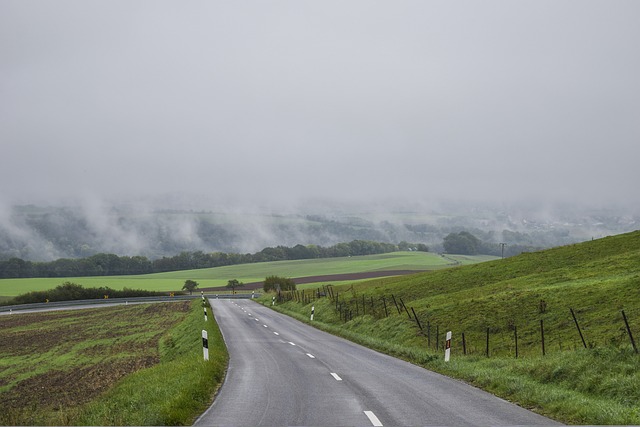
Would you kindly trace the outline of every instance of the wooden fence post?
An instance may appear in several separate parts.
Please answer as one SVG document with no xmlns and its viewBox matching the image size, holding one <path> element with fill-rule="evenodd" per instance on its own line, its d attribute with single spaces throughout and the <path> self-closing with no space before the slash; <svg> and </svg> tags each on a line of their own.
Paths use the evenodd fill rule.
<svg viewBox="0 0 640 427">
<path fill-rule="evenodd" d="M 486 333 L 486 357 L 490 357 L 489 344 L 490 328 L 488 327 L 487 326 Z"/>
<path fill-rule="evenodd" d="M 463 331 L 462 336 L 463 354 L 464 355 L 466 355 L 467 354 L 466 343 L 465 333 Z"/>
<path fill-rule="evenodd" d="M 401 304 L 404 308 L 407 314 L 409 319 L 411 320 L 411 316 L 408 310 L 401 297 L 400 298 L 400 302 Z"/>
<path fill-rule="evenodd" d="M 638 349 L 635 342 L 625 313 L 622 309 L 622 314 L 626 327 L 632 346 L 636 354 L 638 354 Z"/>
<path fill-rule="evenodd" d="M 545 348 L 544 326 L 544 324 L 543 319 L 541 319 L 540 322 L 541 339 L 542 347 L 542 355 L 544 356 L 546 355 Z"/>
<path fill-rule="evenodd" d="M 415 319 L 421 331 L 423 329 L 419 320 L 417 316 L 413 307 L 411 307 L 411 309 L 413 313 Z"/>
<path fill-rule="evenodd" d="M 392 298 L 392 299 L 395 305 L 398 312 L 398 314 L 402 314 L 401 313 L 400 309 L 393 294 L 392 295 L 391 294 Z"/>
<path fill-rule="evenodd" d="M 586 342 L 582 333 L 581 329 L 579 325 L 573 309 L 571 308 L 570 307 L 570 311 L 574 320 L 575 324 L 577 328 L 584 347 L 586 349 L 587 347 Z"/>
</svg>

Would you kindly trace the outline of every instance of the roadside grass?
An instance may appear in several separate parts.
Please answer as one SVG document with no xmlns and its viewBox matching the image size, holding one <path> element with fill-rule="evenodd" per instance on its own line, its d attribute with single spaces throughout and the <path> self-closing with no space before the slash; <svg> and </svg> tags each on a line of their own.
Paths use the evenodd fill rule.
<svg viewBox="0 0 640 427">
<path fill-rule="evenodd" d="M 135 373 L 128 377 L 98 400 L 86 406 L 78 417 L 79 424 L 86 425 L 188 425 L 211 404 L 213 394 L 222 382 L 228 359 L 228 355 L 221 335 L 210 314 L 208 325 L 204 324 L 201 302 L 193 302 L 189 317 L 166 334 L 160 342 L 160 364 Z M 201 337 L 200 333 L 203 328 L 208 331 L 210 361 L 203 361 Z"/>
<path fill-rule="evenodd" d="M 0 425 L 188 425 L 210 404 L 212 396 L 222 380 L 228 358 L 220 333 L 211 315 L 205 326 L 200 301 L 134 305 L 67 312 L 8 315 L 0 317 L 0 395 Z M 209 335 L 210 362 L 202 361 L 201 331 L 206 325 Z"/>
<path fill-rule="evenodd" d="M 310 291 L 289 295 L 293 300 L 279 303 L 275 308 L 308 323 L 311 306 L 316 307 L 313 325 L 367 346 L 476 385 L 506 399 L 566 423 L 579 424 L 640 424 L 640 356 L 633 351 L 620 310 L 625 311 L 637 344 L 640 337 L 640 232 L 627 234 L 486 263 L 400 277 L 380 279 L 334 287 L 334 298 L 314 299 Z M 451 363 L 443 363 L 445 331 L 453 331 Z M 586 344 L 585 349 L 569 308 L 573 308 Z M 545 337 L 545 356 L 542 355 L 541 320 Z M 259 300 L 270 307 L 271 294 Z M 487 328 L 489 332 L 489 358 L 486 354 Z M 413 315 L 412 307 L 420 321 L 421 330 Z M 516 330 L 518 337 L 518 359 L 515 344 Z M 461 345 L 464 332 L 466 346 Z M 408 310 L 399 304 L 401 298 Z"/>
<path fill-rule="evenodd" d="M 394 253 L 364 256 L 256 263 L 201 269 L 128 276 L 109 276 L 54 278 L 0 279 L 0 297 L 11 297 L 28 292 L 52 289 L 64 282 L 69 281 L 87 287 L 108 287 L 114 289 L 128 288 L 155 291 L 176 291 L 181 289 L 186 279 L 197 280 L 200 288 L 217 287 L 224 287 L 231 278 L 245 283 L 258 282 L 270 275 L 289 277 L 307 277 L 319 275 L 390 270 L 430 270 L 450 267 L 452 262 L 434 253 L 418 252 L 394 252 Z M 486 256 L 464 257 L 451 256 L 463 263 L 480 262 L 496 258 Z"/>
</svg>

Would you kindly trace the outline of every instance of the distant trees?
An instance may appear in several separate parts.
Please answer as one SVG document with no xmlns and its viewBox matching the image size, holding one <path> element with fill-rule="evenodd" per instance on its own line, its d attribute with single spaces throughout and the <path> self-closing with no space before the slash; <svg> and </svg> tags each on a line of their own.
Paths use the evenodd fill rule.
<svg viewBox="0 0 640 427">
<path fill-rule="evenodd" d="M 458 233 L 450 233 L 443 239 L 443 247 L 446 252 L 451 254 L 474 255 L 481 254 L 498 256 L 502 256 L 502 248 L 501 244 L 486 240 L 481 240 L 474 235 L 466 231 L 462 231 Z M 505 247 L 504 256 L 510 257 L 525 252 L 530 252 L 539 250 L 543 248 L 531 245 L 515 243 L 511 243 L 514 239 L 526 243 L 530 241 L 527 235 L 522 233 L 515 233 L 506 231 L 502 233 L 504 241 L 508 242 Z"/>
<path fill-rule="evenodd" d="M 235 294 L 235 288 L 244 286 L 244 283 L 241 282 L 236 279 L 233 279 L 229 280 L 226 286 L 226 287 L 231 289 L 233 294 Z"/>
<path fill-rule="evenodd" d="M 142 296 L 151 296 L 166 295 L 166 293 L 141 290 L 136 290 L 125 288 L 121 290 L 117 290 L 107 287 L 89 288 L 85 288 L 81 285 L 70 282 L 65 282 L 52 290 L 38 291 L 34 291 L 14 297 L 8 304 L 17 304 L 40 303 L 47 301 L 51 302 L 90 299 L 103 299 L 106 295 L 110 298 L 126 298 Z"/>
<path fill-rule="evenodd" d="M 280 291 L 296 290 L 296 285 L 293 279 L 289 278 L 281 277 L 274 275 L 265 278 L 263 286 L 263 289 L 265 292 L 282 290 Z"/>
<path fill-rule="evenodd" d="M 182 290 L 186 290 L 191 294 L 199 285 L 199 283 L 193 280 L 189 279 L 187 280 L 186 280 L 182 288 Z"/>
<path fill-rule="evenodd" d="M 446 236 L 443 241 L 443 246 L 446 252 L 452 254 L 474 255 L 478 254 L 481 247 L 481 241 L 469 232 L 463 231 L 456 233 L 451 233 Z"/>
<path fill-rule="evenodd" d="M 199 251 L 190 252 L 184 251 L 174 256 L 150 260 L 143 256 L 120 256 L 113 254 L 100 253 L 84 258 L 73 259 L 63 258 L 49 262 L 39 262 L 27 261 L 14 257 L 0 262 L 0 278 L 55 277 L 100 276 L 142 274 L 204 268 L 270 261 L 341 257 L 387 253 L 397 251 L 399 247 L 394 244 L 360 240 L 354 240 L 348 243 L 341 243 L 328 247 L 313 245 L 304 245 L 268 247 L 254 254 L 222 253 L 223 252 L 206 253 Z M 420 248 L 420 244 L 403 243 Z"/>
</svg>

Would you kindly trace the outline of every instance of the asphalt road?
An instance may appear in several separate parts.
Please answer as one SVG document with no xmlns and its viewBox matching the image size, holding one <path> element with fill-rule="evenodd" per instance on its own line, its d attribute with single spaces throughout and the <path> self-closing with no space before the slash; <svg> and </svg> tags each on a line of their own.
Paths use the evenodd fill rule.
<svg viewBox="0 0 640 427">
<path fill-rule="evenodd" d="M 548 425 L 557 423 L 473 387 L 325 333 L 249 300 L 211 300 L 214 313 L 228 347 L 230 362 L 226 379 L 212 406 L 196 421 L 196 425 L 252 426 L 300 426 L 453 425 Z"/>
</svg>

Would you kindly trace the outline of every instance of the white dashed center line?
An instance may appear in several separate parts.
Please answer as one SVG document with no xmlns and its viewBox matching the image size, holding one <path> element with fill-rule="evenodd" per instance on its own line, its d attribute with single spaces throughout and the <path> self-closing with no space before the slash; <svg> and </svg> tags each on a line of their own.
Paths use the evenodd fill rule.
<svg viewBox="0 0 640 427">
<path fill-rule="evenodd" d="M 338 381 L 342 381 L 342 378 L 335 373 L 331 373 L 332 376 Z"/>
<path fill-rule="evenodd" d="M 368 417 L 371 422 L 373 426 L 378 427 L 382 427 L 383 425 L 377 417 L 372 411 L 364 411 L 365 415 Z"/>
<path fill-rule="evenodd" d="M 288 342 L 290 345 L 295 346 L 296 344 L 292 342 Z"/>
<path fill-rule="evenodd" d="M 266 328 L 269 327 L 265 324 L 266 325 L 262 325 Z"/>
<path fill-rule="evenodd" d="M 315 359 L 315 356 L 311 355 L 313 354 L 307 353 L 307 356 L 310 358 Z"/>
<path fill-rule="evenodd" d="M 280 334 L 276 332 L 272 332 L 276 335 L 278 335 Z"/>
</svg>

